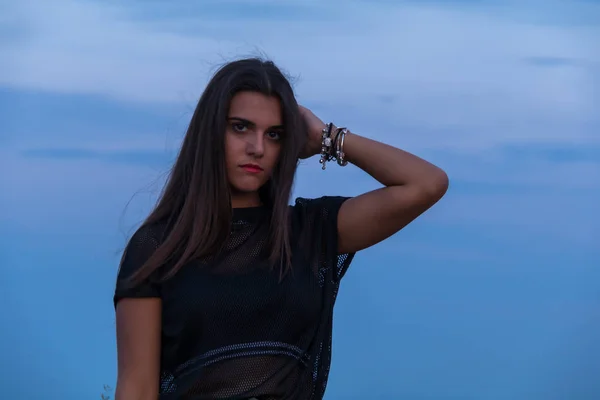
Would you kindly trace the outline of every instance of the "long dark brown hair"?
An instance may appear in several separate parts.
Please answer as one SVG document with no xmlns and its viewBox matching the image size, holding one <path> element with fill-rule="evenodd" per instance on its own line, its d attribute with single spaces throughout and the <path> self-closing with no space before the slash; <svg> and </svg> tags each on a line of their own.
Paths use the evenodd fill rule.
<svg viewBox="0 0 600 400">
<path fill-rule="evenodd" d="M 252 91 L 276 97 L 280 100 L 284 129 L 280 157 L 271 178 L 259 191 L 262 203 L 271 209 L 269 238 L 270 252 L 269 259 L 272 265 L 280 264 L 282 274 L 291 267 L 291 253 L 289 233 L 288 207 L 299 155 L 307 139 L 307 130 L 289 81 L 272 61 L 250 58 L 228 63 L 220 68 L 211 79 L 197 104 L 177 158 L 172 168 L 162 193 L 154 209 L 144 221 L 141 226 L 170 221 L 168 230 L 157 249 L 142 266 L 127 280 L 134 283 L 145 279 L 158 269 L 168 264 L 169 268 L 162 278 L 166 279 L 172 276 L 184 265 L 191 260 L 218 254 L 230 233 L 232 218 L 231 194 L 225 164 L 225 130 L 231 99 L 237 92 Z"/>
</svg>

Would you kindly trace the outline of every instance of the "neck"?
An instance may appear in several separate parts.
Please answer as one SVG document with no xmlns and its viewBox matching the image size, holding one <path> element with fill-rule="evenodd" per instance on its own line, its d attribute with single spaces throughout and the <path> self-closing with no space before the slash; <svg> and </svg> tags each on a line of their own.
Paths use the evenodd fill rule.
<svg viewBox="0 0 600 400">
<path fill-rule="evenodd" d="M 262 205 L 258 192 L 253 192 L 249 193 L 231 193 L 231 200 L 232 208 L 243 208 L 256 207 Z"/>
</svg>

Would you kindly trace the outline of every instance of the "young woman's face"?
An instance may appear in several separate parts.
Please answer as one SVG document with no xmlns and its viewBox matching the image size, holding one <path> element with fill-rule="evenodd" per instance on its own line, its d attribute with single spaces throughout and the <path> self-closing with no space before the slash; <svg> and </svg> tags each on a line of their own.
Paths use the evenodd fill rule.
<svg viewBox="0 0 600 400">
<path fill-rule="evenodd" d="M 281 148 L 281 137 L 283 133 L 283 124 L 280 103 L 277 98 L 264 95 L 259 92 L 238 92 L 231 101 L 227 124 L 225 139 L 225 149 L 227 173 L 229 182 L 232 192 L 232 207 L 256 206 L 259 202 L 258 191 L 270 178 L 279 159 Z"/>
</svg>

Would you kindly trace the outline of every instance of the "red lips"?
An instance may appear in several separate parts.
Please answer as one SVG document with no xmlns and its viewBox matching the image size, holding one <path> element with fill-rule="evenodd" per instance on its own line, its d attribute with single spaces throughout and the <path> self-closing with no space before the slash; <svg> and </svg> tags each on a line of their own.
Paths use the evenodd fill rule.
<svg viewBox="0 0 600 400">
<path fill-rule="evenodd" d="M 258 173 L 263 171 L 263 170 L 259 165 L 250 163 L 248 164 L 241 165 L 241 168 L 250 173 Z"/>
</svg>

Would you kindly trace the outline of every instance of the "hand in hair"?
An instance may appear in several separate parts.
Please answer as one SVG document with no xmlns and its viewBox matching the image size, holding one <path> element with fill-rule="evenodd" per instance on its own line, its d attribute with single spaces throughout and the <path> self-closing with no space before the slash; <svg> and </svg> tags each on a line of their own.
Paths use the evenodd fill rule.
<svg viewBox="0 0 600 400">
<path fill-rule="evenodd" d="M 304 118 L 308 128 L 308 139 L 305 147 L 301 153 L 299 158 L 303 159 L 311 157 L 320 153 L 322 142 L 322 131 L 326 124 L 310 110 L 304 106 L 299 106 L 301 114 Z"/>
</svg>

